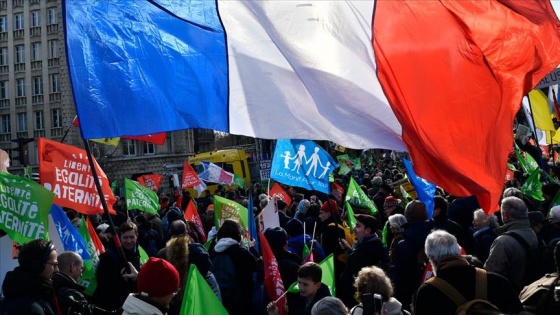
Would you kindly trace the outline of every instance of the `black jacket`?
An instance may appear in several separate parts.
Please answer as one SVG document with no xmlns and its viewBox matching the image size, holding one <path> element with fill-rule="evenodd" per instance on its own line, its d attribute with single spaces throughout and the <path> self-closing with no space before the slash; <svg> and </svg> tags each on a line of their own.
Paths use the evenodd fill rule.
<svg viewBox="0 0 560 315">
<path fill-rule="evenodd" d="M 298 298 L 294 304 L 290 306 L 289 311 L 289 315 L 310 315 L 312 307 L 320 300 L 325 297 L 331 296 L 330 292 L 327 286 L 322 283 L 320 288 L 317 291 L 314 298 L 310 304 L 307 304 L 306 298 L 302 297 L 303 296 L 298 296 Z"/>
<path fill-rule="evenodd" d="M 80 285 L 67 275 L 61 272 L 56 272 L 53 277 L 53 285 L 62 315 L 77 315 L 94 314 L 93 305 L 89 304 L 83 293 L 85 287 Z"/>
<path fill-rule="evenodd" d="M 7 273 L 2 286 L 3 293 L 5 297 L 4 305 L 5 307 L 5 313 L 2 315 L 34 314 L 39 315 L 55 315 L 51 282 L 41 277 L 23 269 L 18 266 L 14 270 Z"/>
</svg>

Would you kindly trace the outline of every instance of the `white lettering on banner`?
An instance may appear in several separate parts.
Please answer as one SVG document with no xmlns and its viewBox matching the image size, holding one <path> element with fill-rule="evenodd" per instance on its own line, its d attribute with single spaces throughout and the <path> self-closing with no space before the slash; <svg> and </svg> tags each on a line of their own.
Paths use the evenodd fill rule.
<svg viewBox="0 0 560 315">
<path fill-rule="evenodd" d="M 39 238 L 43 236 L 45 232 L 44 226 L 42 224 L 38 224 L 34 222 L 26 221 L 21 221 L 18 217 L 11 213 L 3 210 L 0 214 L 0 223 L 4 225 L 7 229 L 15 231 L 20 234 L 30 238 Z"/>
<path fill-rule="evenodd" d="M 70 160 L 65 160 L 63 165 L 66 169 L 70 169 L 87 173 L 90 172 L 90 168 L 88 164 L 78 162 Z"/>
<path fill-rule="evenodd" d="M 309 179 L 303 176 L 294 176 L 293 174 L 282 172 L 276 171 L 274 176 L 287 179 L 293 182 L 302 182 L 308 184 L 312 187 L 318 188 L 316 187 L 327 188 L 329 184 L 319 181 L 318 181 L 313 178 Z"/>
<path fill-rule="evenodd" d="M 534 89 L 539 89 L 547 87 L 556 84 L 560 83 L 560 68 L 556 68 L 544 77 Z"/>
<path fill-rule="evenodd" d="M 71 172 L 66 169 L 55 168 L 55 178 L 57 182 L 79 187 L 83 187 L 93 189 L 95 184 L 94 179 L 92 175 L 76 172 Z"/>
<path fill-rule="evenodd" d="M 101 207 L 100 203 L 100 199 L 98 193 L 94 191 L 90 192 L 80 189 L 73 187 L 56 184 L 53 188 L 50 183 L 45 183 L 44 187 L 53 192 L 57 197 L 69 200 L 69 201 L 94 207 Z M 108 199 L 109 195 L 104 195 L 105 199 Z"/>
</svg>

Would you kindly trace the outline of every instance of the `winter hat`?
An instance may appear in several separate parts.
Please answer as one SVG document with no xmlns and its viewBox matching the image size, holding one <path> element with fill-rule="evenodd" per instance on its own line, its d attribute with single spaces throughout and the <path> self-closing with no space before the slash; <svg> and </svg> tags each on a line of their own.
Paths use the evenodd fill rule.
<svg viewBox="0 0 560 315">
<path fill-rule="evenodd" d="M 539 224 L 546 220 L 545 219 L 545 218 L 541 211 L 532 211 L 528 212 L 528 218 L 530 222 L 531 225 Z"/>
<path fill-rule="evenodd" d="M 283 228 L 279 227 L 276 227 L 272 228 L 267 228 L 264 233 L 265 236 L 272 250 L 280 250 L 286 245 L 288 238 L 288 236 L 286 232 Z"/>
<path fill-rule="evenodd" d="M 297 219 L 290 219 L 286 224 L 286 225 L 285 229 L 289 236 L 291 237 L 303 234 L 303 226 L 302 222 Z"/>
<path fill-rule="evenodd" d="M 178 272 L 174 266 L 166 260 L 152 257 L 141 268 L 137 280 L 137 287 L 139 294 L 146 295 L 149 297 L 164 297 L 177 291 L 180 285 L 180 277 Z"/>
<path fill-rule="evenodd" d="M 338 213 L 338 206 L 335 200 L 331 199 L 328 200 L 328 201 L 323 204 L 320 210 L 326 212 Z"/>
<path fill-rule="evenodd" d="M 408 222 L 407 221 L 404 215 L 400 214 L 396 214 L 389 216 L 388 220 L 391 227 L 392 226 L 398 227 L 398 229 L 401 233 L 404 230 L 403 227 L 404 224 Z"/>
<path fill-rule="evenodd" d="M 397 197 L 392 196 L 388 196 L 387 198 L 386 196 L 384 203 L 384 207 L 395 207 L 399 205 L 401 201 L 402 200 L 395 198 Z"/>
</svg>

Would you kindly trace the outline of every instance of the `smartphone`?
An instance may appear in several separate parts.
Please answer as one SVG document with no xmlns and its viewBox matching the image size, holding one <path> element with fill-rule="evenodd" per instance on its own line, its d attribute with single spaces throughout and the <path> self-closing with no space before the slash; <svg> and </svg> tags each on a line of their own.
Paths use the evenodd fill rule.
<svg viewBox="0 0 560 315">
<path fill-rule="evenodd" d="M 374 299 L 374 303 L 376 312 L 379 314 L 383 313 L 382 312 L 382 306 L 383 304 L 382 297 L 381 295 L 376 293 L 376 294 L 373 295 Z"/>
<path fill-rule="evenodd" d="M 361 300 L 363 309 L 363 313 L 364 315 L 369 314 L 378 314 L 378 312 L 375 305 L 374 296 L 370 293 L 366 293 L 361 295 Z"/>
</svg>

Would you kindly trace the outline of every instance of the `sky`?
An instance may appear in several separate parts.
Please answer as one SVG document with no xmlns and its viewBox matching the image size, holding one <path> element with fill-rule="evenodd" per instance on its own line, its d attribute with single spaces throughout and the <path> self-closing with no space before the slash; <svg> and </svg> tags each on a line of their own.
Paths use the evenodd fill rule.
<svg viewBox="0 0 560 315">
<path fill-rule="evenodd" d="M 552 0 L 551 2 L 555 11 L 558 17 L 559 15 L 560 17 L 560 0 Z"/>
</svg>

